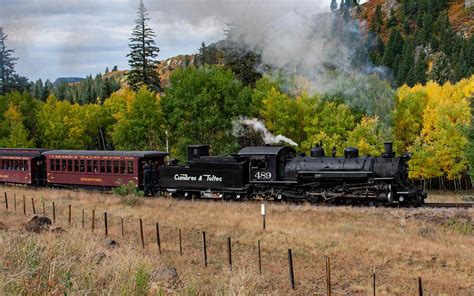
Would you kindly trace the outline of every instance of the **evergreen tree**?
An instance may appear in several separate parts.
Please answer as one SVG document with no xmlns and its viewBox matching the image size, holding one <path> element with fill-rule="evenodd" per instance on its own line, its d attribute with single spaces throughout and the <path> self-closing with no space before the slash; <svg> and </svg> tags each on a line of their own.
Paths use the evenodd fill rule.
<svg viewBox="0 0 474 296">
<path fill-rule="evenodd" d="M 8 35 L 3 32 L 3 28 L 0 26 L 0 96 L 14 89 L 15 79 L 16 78 L 15 73 L 15 61 L 19 59 L 11 55 L 15 52 L 11 49 L 7 49 L 6 44 L 5 45 Z"/>
<path fill-rule="evenodd" d="M 404 41 L 397 27 L 391 30 L 391 31 L 387 45 L 386 44 L 383 60 L 384 64 L 389 67 L 394 68 L 394 66 L 398 67 L 395 62 L 397 55 L 400 55 L 402 52 L 404 44 Z"/>
<path fill-rule="evenodd" d="M 434 57 L 433 66 L 428 76 L 429 80 L 433 80 L 442 85 L 447 82 L 454 80 L 454 72 L 452 68 L 448 56 L 443 52 L 438 52 Z"/>
<path fill-rule="evenodd" d="M 138 11 L 138 17 L 135 21 L 135 26 L 132 33 L 129 46 L 131 50 L 127 57 L 129 57 L 129 64 L 131 67 L 128 77 L 128 82 L 132 89 L 137 90 L 142 86 L 146 85 L 154 91 L 161 90 L 160 79 L 156 70 L 157 62 L 155 59 L 158 55 L 159 49 L 155 44 L 154 38 L 156 37 L 154 30 L 147 26 L 147 23 L 150 19 L 142 0 L 140 0 Z"/>
<path fill-rule="evenodd" d="M 397 78 L 398 85 L 402 85 L 406 83 L 410 85 L 414 84 L 413 78 L 414 79 L 413 71 L 410 72 L 414 64 L 415 60 L 415 56 L 413 40 L 410 39 L 406 40 L 406 41 L 404 45 L 404 51 L 402 57 L 400 66 L 398 71 Z M 410 73 L 411 77 L 408 77 Z M 407 81 L 410 80 L 410 82 Z"/>
<path fill-rule="evenodd" d="M 422 51 L 418 56 L 415 63 L 414 70 L 414 82 L 416 83 L 420 83 L 425 84 L 427 79 L 427 75 L 426 73 L 427 67 L 426 56 Z"/>
<path fill-rule="evenodd" d="M 330 6 L 331 11 L 336 11 L 337 9 L 337 5 L 338 7 L 337 2 L 337 0 L 332 0 Z"/>
<path fill-rule="evenodd" d="M 383 21 L 382 8 L 380 4 L 379 3 L 376 7 L 374 15 L 371 21 L 370 28 L 371 31 L 380 33 L 383 25 Z"/>
</svg>

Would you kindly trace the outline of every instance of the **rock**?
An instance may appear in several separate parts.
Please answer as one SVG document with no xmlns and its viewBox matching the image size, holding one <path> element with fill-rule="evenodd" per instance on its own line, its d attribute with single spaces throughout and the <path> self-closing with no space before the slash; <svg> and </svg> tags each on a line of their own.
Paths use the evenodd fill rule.
<svg viewBox="0 0 474 296">
<path fill-rule="evenodd" d="M 0 222 L 0 231 L 8 231 L 8 229 L 7 225 L 3 224 L 5 223 Z"/>
<path fill-rule="evenodd" d="M 110 239 L 107 238 L 105 241 L 105 246 L 111 248 L 118 247 L 119 245 L 119 243 L 117 241 Z"/>
<path fill-rule="evenodd" d="M 58 234 L 62 234 L 67 232 L 67 231 L 60 227 L 54 227 L 56 228 L 52 228 L 50 231 L 53 233 Z"/>
<path fill-rule="evenodd" d="M 28 220 L 24 225 L 25 230 L 38 233 L 44 230 L 48 230 L 50 225 L 52 224 L 51 220 L 49 218 L 45 217 L 40 217 L 36 215 L 35 215 L 28 219 Z"/>
<path fill-rule="evenodd" d="M 162 282 L 166 286 L 170 287 L 179 284 L 180 280 L 179 276 L 176 269 L 173 267 L 165 267 L 161 268 L 158 268 L 153 271 L 151 276 L 151 280 L 154 282 Z"/>
<path fill-rule="evenodd" d="M 99 265 L 107 256 L 104 252 L 100 252 L 95 255 L 94 256 L 92 259 L 93 262 L 95 262 L 95 264 Z"/>
</svg>

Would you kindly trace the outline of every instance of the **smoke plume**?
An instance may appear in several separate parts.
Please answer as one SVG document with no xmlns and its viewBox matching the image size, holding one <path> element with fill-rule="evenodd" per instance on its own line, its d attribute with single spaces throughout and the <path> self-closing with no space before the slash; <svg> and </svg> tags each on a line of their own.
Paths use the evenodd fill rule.
<svg viewBox="0 0 474 296">
<path fill-rule="evenodd" d="M 283 142 L 293 146 L 298 146 L 298 144 L 292 140 L 282 135 L 274 136 L 265 126 L 263 122 L 259 120 L 254 118 L 250 119 L 245 117 L 241 117 L 233 122 L 233 134 L 236 138 L 243 134 L 243 127 L 246 126 L 250 127 L 261 135 L 263 141 L 267 144 L 277 144 Z"/>
</svg>

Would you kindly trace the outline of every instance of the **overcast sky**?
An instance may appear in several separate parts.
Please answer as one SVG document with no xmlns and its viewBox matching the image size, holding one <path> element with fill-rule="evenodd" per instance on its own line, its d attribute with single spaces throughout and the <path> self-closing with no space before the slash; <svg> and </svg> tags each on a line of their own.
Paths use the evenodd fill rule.
<svg viewBox="0 0 474 296">
<path fill-rule="evenodd" d="M 139 0 L 0 0 L 0 24 L 8 35 L 7 46 L 15 50 L 18 58 L 17 72 L 33 80 L 40 78 L 53 80 L 58 77 L 94 75 L 116 65 L 121 69 L 128 68 L 126 55 L 128 51 L 128 42 L 136 15 Z M 157 34 L 157 43 L 161 50 L 159 60 L 181 54 L 195 53 L 203 41 L 208 44 L 222 39 L 224 25 L 236 16 L 254 12 L 258 10 L 281 11 L 314 9 L 316 11 L 328 10 L 330 0 L 143 0 L 149 11 L 151 19 L 150 24 Z"/>
</svg>

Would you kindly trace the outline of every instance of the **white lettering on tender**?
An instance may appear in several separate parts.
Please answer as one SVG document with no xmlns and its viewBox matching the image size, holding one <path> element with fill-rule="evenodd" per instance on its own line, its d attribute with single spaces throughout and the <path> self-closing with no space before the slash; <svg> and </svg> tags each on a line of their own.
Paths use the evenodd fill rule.
<svg viewBox="0 0 474 296">
<path fill-rule="evenodd" d="M 175 174 L 174 176 L 174 180 L 179 181 L 196 181 L 203 182 L 201 181 L 214 182 L 222 182 L 224 178 L 213 175 L 200 175 L 199 177 L 195 176 L 190 176 L 187 174 Z"/>
</svg>

